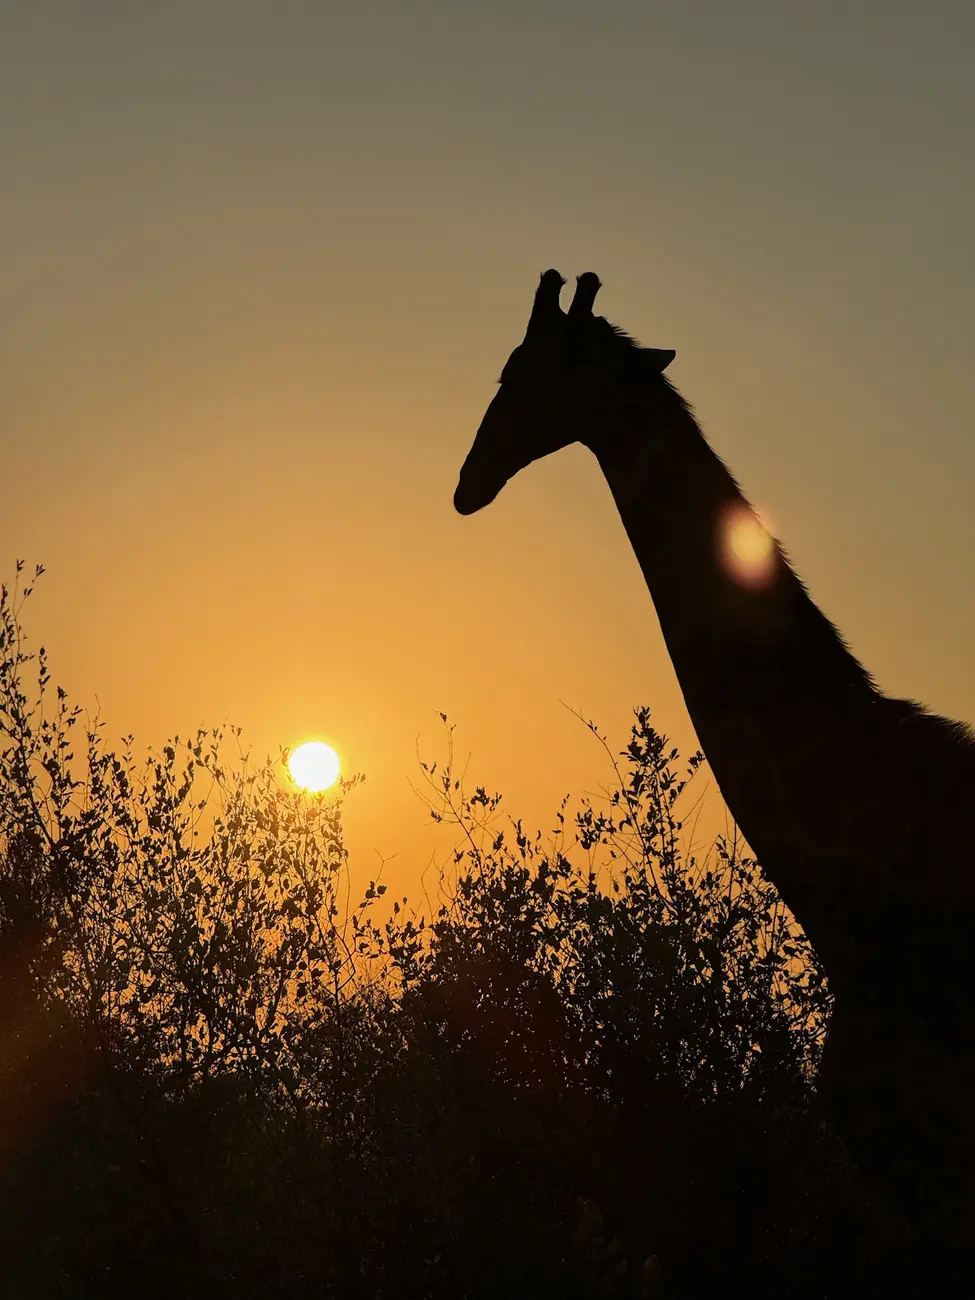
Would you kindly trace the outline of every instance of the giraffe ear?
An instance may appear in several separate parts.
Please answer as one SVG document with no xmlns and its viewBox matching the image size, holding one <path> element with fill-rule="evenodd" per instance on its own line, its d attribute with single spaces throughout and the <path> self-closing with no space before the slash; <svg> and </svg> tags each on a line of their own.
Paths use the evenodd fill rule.
<svg viewBox="0 0 975 1300">
<path fill-rule="evenodd" d="M 642 350 L 649 364 L 662 373 L 676 357 L 676 351 L 672 349 L 665 349 L 645 348 Z"/>
</svg>

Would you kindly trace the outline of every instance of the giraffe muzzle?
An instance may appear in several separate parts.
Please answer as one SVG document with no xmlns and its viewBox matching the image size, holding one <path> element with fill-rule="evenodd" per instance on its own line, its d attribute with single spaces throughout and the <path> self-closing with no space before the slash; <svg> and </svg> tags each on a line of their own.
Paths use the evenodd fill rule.
<svg viewBox="0 0 975 1300">
<path fill-rule="evenodd" d="M 466 465 L 461 471 L 453 499 L 454 507 L 459 514 L 466 516 L 473 514 L 493 502 L 504 484 L 500 484 L 493 490 L 485 485 L 482 479 L 474 480 L 470 474 L 465 473 Z"/>
</svg>

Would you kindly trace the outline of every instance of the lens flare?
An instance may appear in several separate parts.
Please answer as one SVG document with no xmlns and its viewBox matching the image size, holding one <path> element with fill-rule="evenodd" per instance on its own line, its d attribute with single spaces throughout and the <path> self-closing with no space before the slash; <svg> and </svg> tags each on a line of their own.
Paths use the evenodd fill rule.
<svg viewBox="0 0 975 1300">
<path fill-rule="evenodd" d="M 739 503 L 725 511 L 719 523 L 719 552 L 722 565 L 727 573 L 742 585 L 751 588 L 767 587 L 775 575 L 777 563 L 777 550 L 774 540 L 757 514 L 744 503 Z"/>
</svg>

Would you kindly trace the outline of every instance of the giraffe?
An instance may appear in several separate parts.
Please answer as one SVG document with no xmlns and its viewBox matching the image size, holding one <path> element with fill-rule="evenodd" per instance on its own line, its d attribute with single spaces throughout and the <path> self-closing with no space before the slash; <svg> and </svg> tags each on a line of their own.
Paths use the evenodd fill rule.
<svg viewBox="0 0 975 1300">
<path fill-rule="evenodd" d="M 676 352 L 642 346 L 592 311 L 600 280 L 590 271 L 580 277 L 568 312 L 559 305 L 563 278 L 553 269 L 541 275 L 523 342 L 511 353 L 462 469 L 453 499 L 464 516 L 487 506 L 520 468 L 575 441 L 590 449 L 603 472 L 647 584 L 693 725 L 719 788 L 738 827 L 818 952 L 828 973 L 835 1004 L 819 1082 L 837 1131 L 869 1184 L 893 1206 L 930 1293 L 945 1260 L 966 1261 L 975 1242 L 975 1180 L 973 1170 L 975 1056 L 964 956 L 975 896 L 975 736 L 970 728 L 935 715 L 914 702 L 885 696 L 814 601 L 702 433 L 689 406 L 663 374 Z"/>
</svg>

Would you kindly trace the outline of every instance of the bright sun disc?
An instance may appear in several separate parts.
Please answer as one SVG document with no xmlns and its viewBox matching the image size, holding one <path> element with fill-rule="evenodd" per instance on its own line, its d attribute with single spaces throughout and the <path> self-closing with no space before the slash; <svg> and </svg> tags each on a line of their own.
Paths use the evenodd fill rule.
<svg viewBox="0 0 975 1300">
<path fill-rule="evenodd" d="M 321 741 L 309 741 L 295 747 L 288 756 L 287 764 L 291 776 L 296 785 L 309 792 L 314 793 L 323 791 L 335 784 L 338 779 L 340 770 L 340 760 L 334 749 Z"/>
</svg>

